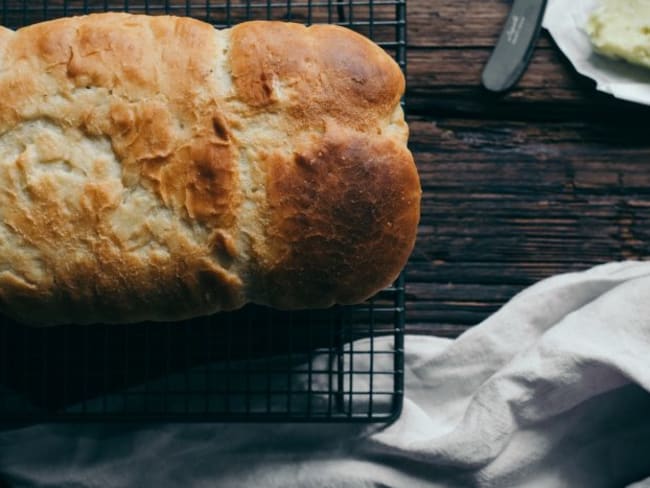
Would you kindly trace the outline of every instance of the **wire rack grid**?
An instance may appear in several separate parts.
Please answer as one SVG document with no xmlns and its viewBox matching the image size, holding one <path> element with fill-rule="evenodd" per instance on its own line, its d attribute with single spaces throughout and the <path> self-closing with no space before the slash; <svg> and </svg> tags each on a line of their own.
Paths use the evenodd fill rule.
<svg viewBox="0 0 650 488">
<path fill-rule="evenodd" d="M 285 421 L 388 422 L 400 414 L 403 397 L 404 278 L 400 277 L 396 283 L 362 305 L 310 311 L 286 312 L 250 305 L 239 311 L 175 323 L 149 323 L 125 325 L 62 326 L 45 328 L 25 327 L 0 316 L 0 423 L 63 421 Z M 152 1 L 64 0 L 22 1 L 0 0 L 0 25 L 14 29 L 42 21 L 68 16 L 107 11 L 190 16 L 223 28 L 250 19 L 282 20 L 305 23 L 333 23 L 349 27 L 369 37 L 393 55 L 403 70 L 406 66 L 406 0 L 212 1 Z"/>
<path fill-rule="evenodd" d="M 109 11 L 125 11 L 150 15 L 167 14 L 193 17 L 211 24 L 218 28 L 224 28 L 246 20 L 281 20 L 305 23 L 328 23 L 341 25 L 352 28 L 374 40 L 379 45 L 391 52 L 402 68 L 406 67 L 406 0 L 304 0 L 300 1 L 284 0 L 207 0 L 203 1 L 147 0 L 140 1 L 126 0 L 119 2 L 104 0 L 60 0 L 22 1 L 2 0 L 0 25 L 14 29 L 38 22 L 62 17 Z"/>
</svg>

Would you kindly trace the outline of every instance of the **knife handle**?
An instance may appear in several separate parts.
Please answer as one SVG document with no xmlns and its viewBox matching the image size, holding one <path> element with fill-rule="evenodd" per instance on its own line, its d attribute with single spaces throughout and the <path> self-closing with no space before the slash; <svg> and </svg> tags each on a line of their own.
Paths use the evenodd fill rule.
<svg viewBox="0 0 650 488">
<path fill-rule="evenodd" d="M 483 71 L 481 80 L 484 87 L 490 91 L 499 93 L 508 90 L 518 81 L 527 66 L 534 49 L 540 30 L 547 0 L 515 0 L 503 29 L 495 47 Z"/>
</svg>

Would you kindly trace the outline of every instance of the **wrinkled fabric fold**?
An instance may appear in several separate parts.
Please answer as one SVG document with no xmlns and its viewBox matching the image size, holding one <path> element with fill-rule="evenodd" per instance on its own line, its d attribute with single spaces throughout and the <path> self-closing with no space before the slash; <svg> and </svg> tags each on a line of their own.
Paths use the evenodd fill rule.
<svg viewBox="0 0 650 488">
<path fill-rule="evenodd" d="M 406 339 L 405 401 L 402 416 L 390 426 L 328 425 L 165 424 L 152 426 L 43 425 L 0 431 L 0 474 L 13 486 L 132 486 L 149 485 L 304 487 L 450 487 L 471 486 L 592 487 L 649 486 L 650 468 L 650 263 L 628 262 L 603 265 L 584 272 L 561 275 L 545 280 L 518 294 L 499 311 L 455 340 L 409 335 Z"/>
</svg>

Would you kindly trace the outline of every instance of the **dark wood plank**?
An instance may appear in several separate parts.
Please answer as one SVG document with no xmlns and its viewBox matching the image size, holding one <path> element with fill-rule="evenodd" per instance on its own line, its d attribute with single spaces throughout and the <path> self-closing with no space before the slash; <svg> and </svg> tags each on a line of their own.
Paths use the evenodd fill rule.
<svg viewBox="0 0 650 488">
<path fill-rule="evenodd" d="M 490 47 L 494 45 L 502 28 L 512 2 L 507 0 L 484 0 L 480 1 L 464 0 L 408 0 L 409 45 L 413 47 Z M 542 40 L 540 45 L 547 46 L 547 40 Z"/>
<path fill-rule="evenodd" d="M 431 113 L 476 118 L 503 118 L 543 120 L 584 120 L 588 118 L 607 119 L 613 112 L 629 117 L 645 118 L 650 111 L 647 107 L 621 101 L 595 90 L 595 84 L 590 80 L 578 74 L 556 47 L 538 47 L 534 53 L 530 66 L 515 88 L 503 96 L 495 97 L 483 90 L 480 84 L 480 76 L 491 50 L 485 47 L 460 48 L 410 49 L 408 55 L 408 75 L 407 106 L 412 113 L 426 114 Z"/>
<path fill-rule="evenodd" d="M 433 49 L 409 49 L 409 81 L 417 86 L 474 86 L 480 79 L 480 74 L 491 52 L 491 48 L 481 47 L 469 47 L 461 49 L 455 49 L 451 47 L 442 47 Z M 570 95 L 566 98 L 584 96 L 581 91 L 585 86 L 569 64 L 565 60 L 560 52 L 555 47 L 539 47 L 535 50 L 531 63 L 523 77 L 517 86 L 539 89 L 550 88 L 562 89 Z M 539 94 L 540 99 L 545 98 Z"/>
<path fill-rule="evenodd" d="M 547 32 L 542 33 L 529 68 L 515 88 L 504 96 L 493 97 L 480 88 L 480 75 L 505 21 L 511 2 L 503 0 L 487 0 L 480 2 L 465 0 L 436 0 L 431 2 L 416 0 L 409 3 L 408 53 L 409 57 L 408 84 L 408 107 L 414 113 L 437 113 L 456 116 L 548 120 L 607 118 L 610 111 L 623 112 L 638 118 L 647 116 L 648 111 L 597 92 L 592 81 L 578 74 L 560 52 Z"/>
<path fill-rule="evenodd" d="M 608 120 L 534 122 L 491 119 L 430 118 L 419 115 L 410 119 L 412 149 L 419 167 L 424 194 L 420 229 L 416 248 L 408 267 L 408 323 L 411 330 L 452 336 L 481 321 L 524 287 L 553 274 L 584 269 L 593 265 L 621 259 L 639 259 L 648 255 L 650 238 L 650 149 L 645 128 L 635 120 L 613 116 Z"/>
<path fill-rule="evenodd" d="M 416 47 L 480 46 L 485 47 L 494 45 L 510 6 L 510 2 L 499 0 L 483 0 L 478 2 L 469 0 L 435 0 L 433 1 L 411 1 L 408 5 L 409 37 L 409 45 Z"/>
</svg>

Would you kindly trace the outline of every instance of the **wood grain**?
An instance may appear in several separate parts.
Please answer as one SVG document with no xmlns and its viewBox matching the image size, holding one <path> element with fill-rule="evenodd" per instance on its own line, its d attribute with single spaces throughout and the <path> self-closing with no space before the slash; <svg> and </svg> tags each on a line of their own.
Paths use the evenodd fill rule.
<svg viewBox="0 0 650 488">
<path fill-rule="evenodd" d="M 513 91 L 499 98 L 492 97 L 479 87 L 480 75 L 505 21 L 511 2 L 500 0 L 471 1 L 467 0 L 438 0 L 432 1 L 412 0 L 408 8 L 408 76 L 408 105 L 413 112 L 421 113 L 440 112 L 462 116 L 475 117 L 552 119 L 557 120 L 595 118 L 607 118 L 611 112 L 625 113 L 640 117 L 647 116 L 648 110 L 635 105 L 621 102 L 595 91 L 593 82 L 578 75 L 556 46 L 547 31 L 542 33 L 529 68 Z"/>
<path fill-rule="evenodd" d="M 491 52 L 491 48 L 481 47 L 408 49 L 408 107 L 414 113 L 425 114 L 435 112 L 471 117 L 556 120 L 560 121 L 569 119 L 608 118 L 612 115 L 646 117 L 650 112 L 647 107 L 621 101 L 595 90 L 595 83 L 579 75 L 556 47 L 537 47 L 527 71 L 513 90 L 503 96 L 495 97 L 480 88 L 480 74 Z"/>
<path fill-rule="evenodd" d="M 495 44 L 509 10 L 511 2 L 504 0 L 408 0 L 409 46 L 413 48 L 452 47 L 464 49 L 470 47 L 491 47 Z M 539 45 L 548 46 L 547 41 L 543 40 Z"/>
<path fill-rule="evenodd" d="M 609 120 L 555 121 L 531 121 L 494 119 L 446 118 L 421 115 L 410 117 L 411 146 L 419 167 L 424 195 L 419 239 L 408 269 L 408 323 L 413 331 L 453 335 L 485 318 L 523 287 L 556 273 L 579 270 L 612 260 L 644 258 L 647 254 L 650 237 L 650 153 L 646 129 L 638 120 L 613 117 Z"/>
</svg>

